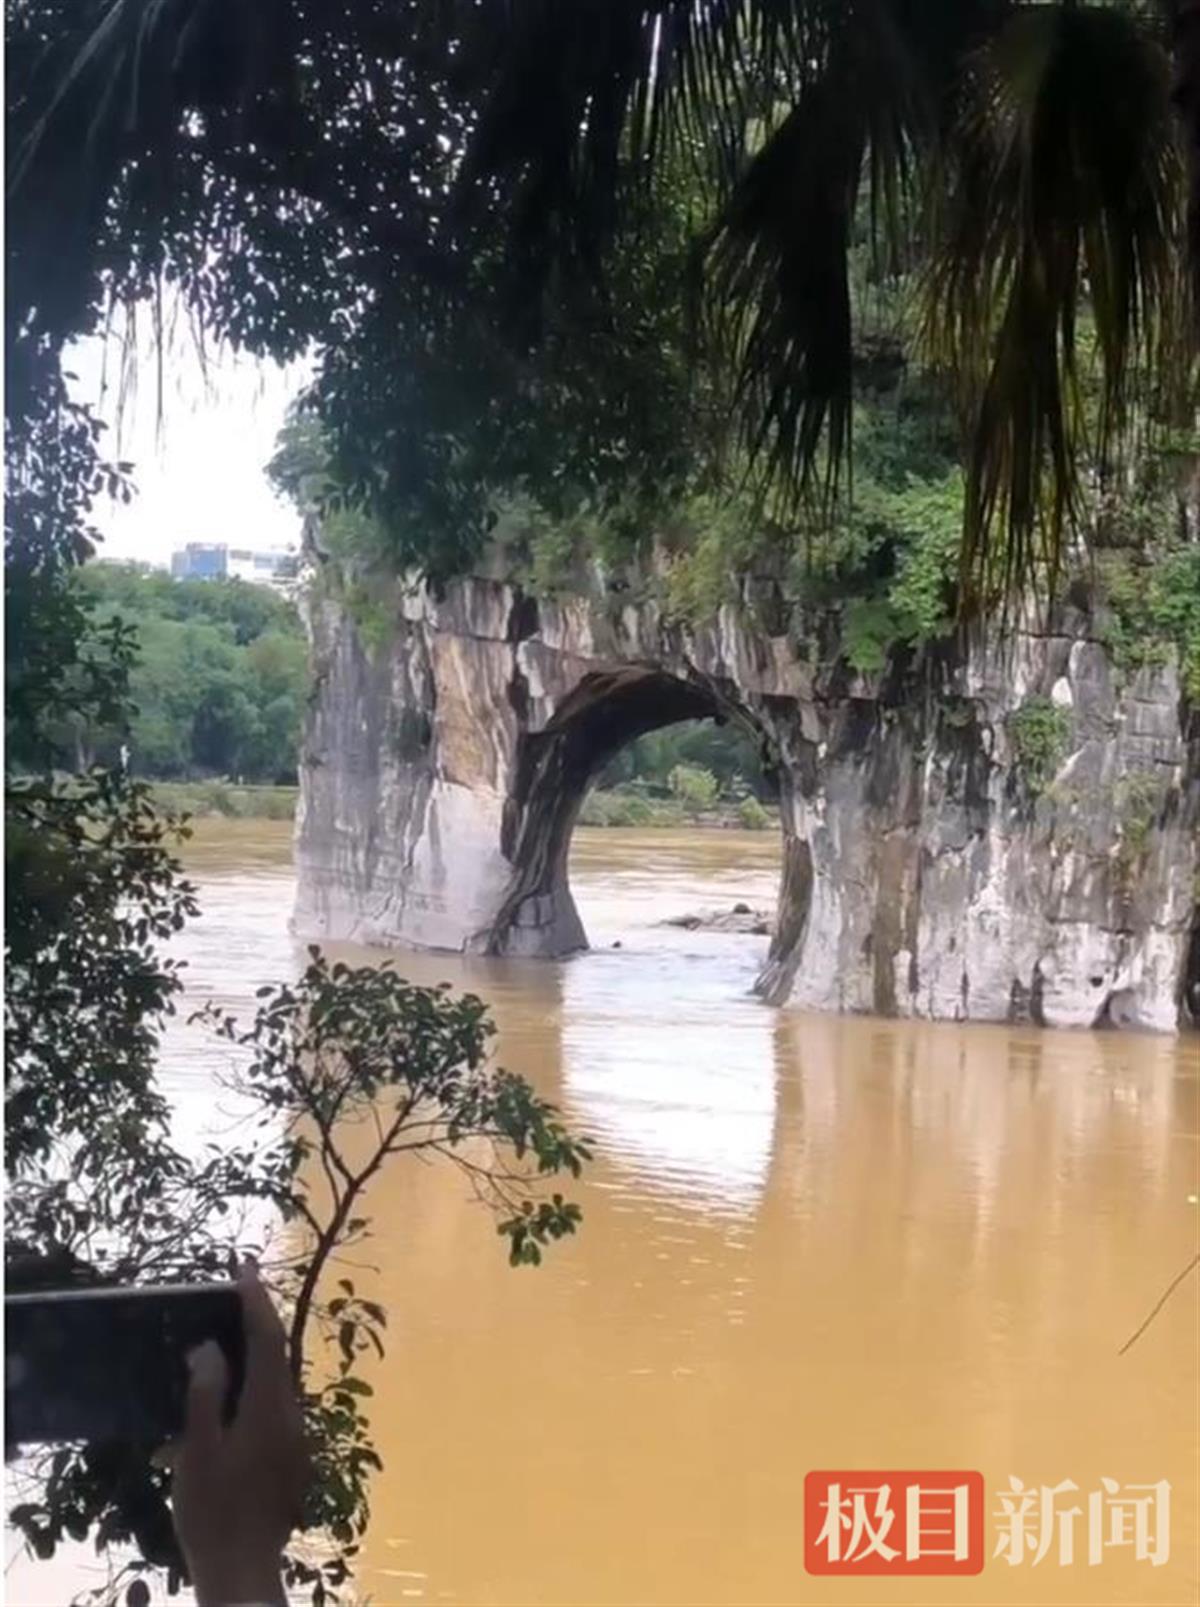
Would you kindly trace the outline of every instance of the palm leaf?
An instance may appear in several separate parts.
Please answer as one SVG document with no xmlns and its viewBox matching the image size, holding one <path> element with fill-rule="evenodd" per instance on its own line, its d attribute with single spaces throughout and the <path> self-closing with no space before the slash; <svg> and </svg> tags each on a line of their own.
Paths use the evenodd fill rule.
<svg viewBox="0 0 1200 1607">
<path fill-rule="evenodd" d="M 798 498 L 810 490 L 822 462 L 826 488 L 835 485 L 850 444 L 852 333 L 847 251 L 862 184 L 867 186 L 873 236 L 899 261 L 914 159 L 935 146 L 954 70 L 967 44 L 1008 8 L 1005 0 L 662 0 L 650 7 L 632 0 L 531 0 L 509 10 L 506 32 L 479 32 L 475 48 L 490 52 L 483 107 L 460 173 L 459 205 L 494 232 L 498 197 L 518 249 L 515 279 L 519 297 L 557 296 L 579 274 L 601 280 L 605 243 L 628 210 L 620 192 L 687 154 L 698 177 L 706 217 L 696 254 L 697 324 L 711 367 L 727 371 L 734 419 L 752 469 Z"/>
<path fill-rule="evenodd" d="M 931 134 L 931 99 L 895 7 L 884 0 L 860 0 L 853 8 L 852 27 L 816 6 L 780 85 L 791 93 L 791 108 L 738 175 L 705 243 L 706 303 L 716 353 L 735 373 L 735 407 L 748 457 L 790 493 L 806 494 L 823 455 L 825 489 L 832 489 L 849 450 L 853 365 L 853 339 L 848 254 L 864 176 L 867 183 L 872 234 L 894 261 L 901 252 L 912 149 Z"/>
<path fill-rule="evenodd" d="M 1136 16 L 1111 8 L 1039 6 L 1015 14 L 970 63 L 934 218 L 928 328 L 931 350 L 957 385 L 970 435 L 963 563 L 964 592 L 970 602 L 990 605 L 1032 585 L 1044 591 L 1058 573 L 1066 533 L 1080 512 L 1079 466 L 1086 458 L 1102 477 L 1127 420 L 1131 384 L 1145 392 L 1191 345 L 1177 325 L 1183 185 L 1170 114 L 1168 61 L 1157 36 Z M 1097 406 L 1085 407 L 1082 386 L 1096 373 Z M 1095 339 L 1083 340 L 1080 321 L 1085 312 Z"/>
<path fill-rule="evenodd" d="M 255 118 L 287 98 L 294 79 L 292 58 L 296 43 L 288 0 L 267 0 L 248 7 L 232 0 L 65 0 L 49 23 L 46 8 L 14 9 L 9 38 L 21 62 L 8 109 L 8 179 L 10 208 L 20 224 L 8 246 L 9 310 L 36 308 L 39 325 L 59 340 L 87 328 L 96 303 L 102 269 L 139 271 L 144 283 L 160 270 L 180 177 L 180 156 L 191 144 L 186 119 L 212 113 L 229 121 L 243 140 L 253 139 Z M 120 236 L 112 265 L 104 260 L 104 246 L 116 229 Z"/>
<path fill-rule="evenodd" d="M 1189 181 L 1188 230 L 1192 308 L 1194 313 L 1200 307 L 1200 0 L 1158 0 L 1170 31 L 1173 66 L 1172 100 L 1184 129 Z"/>
</svg>

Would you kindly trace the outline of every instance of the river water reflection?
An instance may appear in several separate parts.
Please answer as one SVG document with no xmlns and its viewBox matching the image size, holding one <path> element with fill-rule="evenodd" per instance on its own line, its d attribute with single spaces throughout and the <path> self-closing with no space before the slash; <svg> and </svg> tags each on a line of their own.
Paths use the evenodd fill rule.
<svg viewBox="0 0 1200 1607">
<path fill-rule="evenodd" d="M 451 1172 L 400 1165 L 374 1187 L 370 1282 L 392 1313 L 389 1356 L 375 1371 L 376 1435 L 384 1463 L 358 1585 L 376 1603 L 562 1604 L 1193 1603 L 1197 1600 L 1197 1279 L 1192 1277 L 1127 1357 L 1115 1353 L 1195 1248 L 1198 1040 L 837 1019 L 769 1009 L 748 993 L 766 940 L 661 927 L 663 917 L 699 906 L 772 902 L 778 849 L 770 834 L 578 831 L 571 875 L 594 952 L 560 964 L 405 955 L 405 974 L 472 987 L 493 1005 L 503 1063 L 525 1073 L 597 1142 L 598 1161 L 580 1188 L 584 1229 L 536 1271 L 510 1271 L 490 1223 Z M 810 1468 L 980 1468 L 991 1491 L 1014 1474 L 1033 1484 L 1172 1481 L 1172 1558 L 1155 1569 L 1114 1551 L 1098 1566 L 991 1562 L 977 1578 L 845 1582 L 803 1572 L 802 1485 Z M 204 826 L 191 854 L 206 913 L 186 940 L 191 992 L 248 1009 L 254 988 L 299 963 L 285 926 L 292 893 L 286 829 L 258 823 Z M 168 1036 L 168 1080 L 185 1128 L 211 1123 L 210 1075 L 222 1051 L 182 1023 Z"/>
</svg>

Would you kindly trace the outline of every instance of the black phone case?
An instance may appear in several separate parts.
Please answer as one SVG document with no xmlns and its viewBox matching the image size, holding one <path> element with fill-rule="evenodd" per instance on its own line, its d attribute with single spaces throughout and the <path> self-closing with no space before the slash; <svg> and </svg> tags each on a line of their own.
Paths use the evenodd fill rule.
<svg viewBox="0 0 1200 1607">
<path fill-rule="evenodd" d="M 27 1444 L 119 1441 L 157 1445 L 182 1430 L 187 1382 L 186 1353 L 206 1339 L 216 1340 L 229 1363 L 230 1385 L 224 1409 L 231 1418 L 244 1379 L 245 1351 L 241 1301 L 235 1285 L 70 1289 L 5 1297 L 5 1451 Z"/>
</svg>

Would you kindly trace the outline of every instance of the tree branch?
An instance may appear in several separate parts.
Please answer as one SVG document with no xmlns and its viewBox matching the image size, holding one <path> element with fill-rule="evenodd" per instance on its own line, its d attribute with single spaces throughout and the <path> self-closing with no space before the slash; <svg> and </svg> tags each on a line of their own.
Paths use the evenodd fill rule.
<svg viewBox="0 0 1200 1607">
<path fill-rule="evenodd" d="M 1166 1304 L 1175 1290 L 1200 1263 L 1200 1251 L 1190 1261 L 1173 1279 L 1149 1313 L 1132 1335 L 1118 1351 L 1118 1356 L 1124 1355 L 1143 1334 Z"/>
</svg>

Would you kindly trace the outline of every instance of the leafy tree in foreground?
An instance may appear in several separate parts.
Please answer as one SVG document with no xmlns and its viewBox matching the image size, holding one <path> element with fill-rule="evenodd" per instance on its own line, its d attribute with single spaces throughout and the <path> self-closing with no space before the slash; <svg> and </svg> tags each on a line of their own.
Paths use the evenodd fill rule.
<svg viewBox="0 0 1200 1607">
<path fill-rule="evenodd" d="M 5 811 L 6 898 L 7 1160 L 10 1172 L 46 1168 L 61 1143 L 108 1151 L 119 1146 L 121 1124 L 144 1128 L 162 1114 L 152 1087 L 158 1023 L 178 988 L 178 977 L 155 949 L 194 910 L 192 891 L 169 852 L 179 823 L 154 815 L 141 788 L 120 770 L 90 769 L 67 777 L 55 769 L 60 731 L 68 724 L 102 725 L 122 718 L 134 652 L 129 630 L 118 621 L 99 622 L 88 598 L 70 587 L 70 576 L 93 552 L 97 534 L 87 521 L 92 500 L 124 482 L 98 455 L 99 428 L 87 411 L 69 402 L 52 361 L 44 362 L 44 384 L 6 417 L 6 748 Z"/>
<path fill-rule="evenodd" d="M 148 1173 L 141 1196 L 112 1195 L 106 1178 L 72 1163 L 52 1185 L 19 1170 L 12 1191 L 24 1246 L 55 1254 L 80 1277 L 171 1281 L 228 1268 L 236 1249 L 254 1248 L 287 1314 L 292 1368 L 302 1395 L 315 1470 L 304 1532 L 284 1560 L 289 1586 L 309 1586 L 317 1606 L 348 1579 L 369 1517 L 369 1477 L 380 1465 L 368 1428 L 370 1385 L 360 1374 L 365 1355 L 383 1356 L 386 1311 L 333 1273 L 337 1257 L 371 1233 L 366 1193 L 374 1174 L 403 1155 L 439 1158 L 457 1167 L 475 1196 L 490 1208 L 514 1265 L 538 1264 L 545 1246 L 576 1230 L 580 1208 L 544 1186 L 559 1171 L 577 1177 L 590 1153 L 523 1079 L 489 1064 L 490 1018 L 479 999 L 407 984 L 387 967 L 356 969 L 329 964 L 315 947 L 298 981 L 260 989 L 261 1003 L 248 1027 L 210 1007 L 202 1013 L 232 1047 L 227 1083 L 251 1142 L 208 1145 L 204 1160 L 190 1164 L 169 1144 L 164 1121 L 150 1121 L 124 1141 Z M 50 1556 L 64 1536 L 134 1549 L 114 1580 L 164 1569 L 171 1589 L 182 1580 L 182 1563 L 166 1508 L 170 1477 L 152 1465 L 153 1445 L 70 1447 L 37 1460 L 9 1517 L 38 1556 Z"/>
<path fill-rule="evenodd" d="M 521 1078 L 488 1067 L 485 1052 L 491 1028 L 479 1001 L 408 986 L 387 972 L 333 970 L 315 953 L 301 981 L 271 989 L 245 1034 L 228 1021 L 235 1088 L 258 1123 L 248 1144 L 212 1148 L 197 1162 L 177 1147 L 157 1075 L 162 1022 L 177 1006 L 182 977 L 160 948 L 197 908 L 173 850 L 187 828 L 159 812 L 123 768 L 55 769 L 63 726 L 125 720 L 135 652 L 125 625 L 103 622 L 75 573 L 95 548 L 88 512 L 95 497 L 124 482 L 101 458 L 95 421 L 67 400 L 51 359 L 38 384 L 18 395 L 5 423 L 10 486 L 6 509 L 7 723 L 6 822 L 6 1275 L 9 1289 L 101 1281 L 167 1282 L 225 1275 L 237 1248 L 259 1247 L 292 1315 L 292 1363 L 304 1386 L 318 1472 L 310 1515 L 314 1546 L 289 1558 L 289 1577 L 323 1602 L 347 1575 L 367 1516 L 367 1478 L 376 1461 L 361 1403 L 370 1391 L 357 1370 L 364 1346 L 378 1346 L 384 1313 L 322 1275 L 331 1254 L 367 1230 L 365 1216 L 352 1214 L 373 1171 L 408 1149 L 446 1156 L 496 1208 L 514 1262 L 535 1263 L 545 1244 L 575 1228 L 578 1208 L 539 1185 L 559 1169 L 576 1175 L 587 1153 Z M 65 1537 L 115 1549 L 123 1571 L 162 1570 L 170 1590 L 182 1583 L 182 1565 L 166 1505 L 170 1477 L 152 1463 L 150 1445 L 70 1446 L 32 1458 L 19 1470 L 10 1521 L 39 1557 L 50 1557 Z M 349 1160 L 347 1135 L 377 1121 L 377 1145 Z M 312 1352 L 321 1335 L 337 1347 L 332 1383 Z"/>
</svg>

